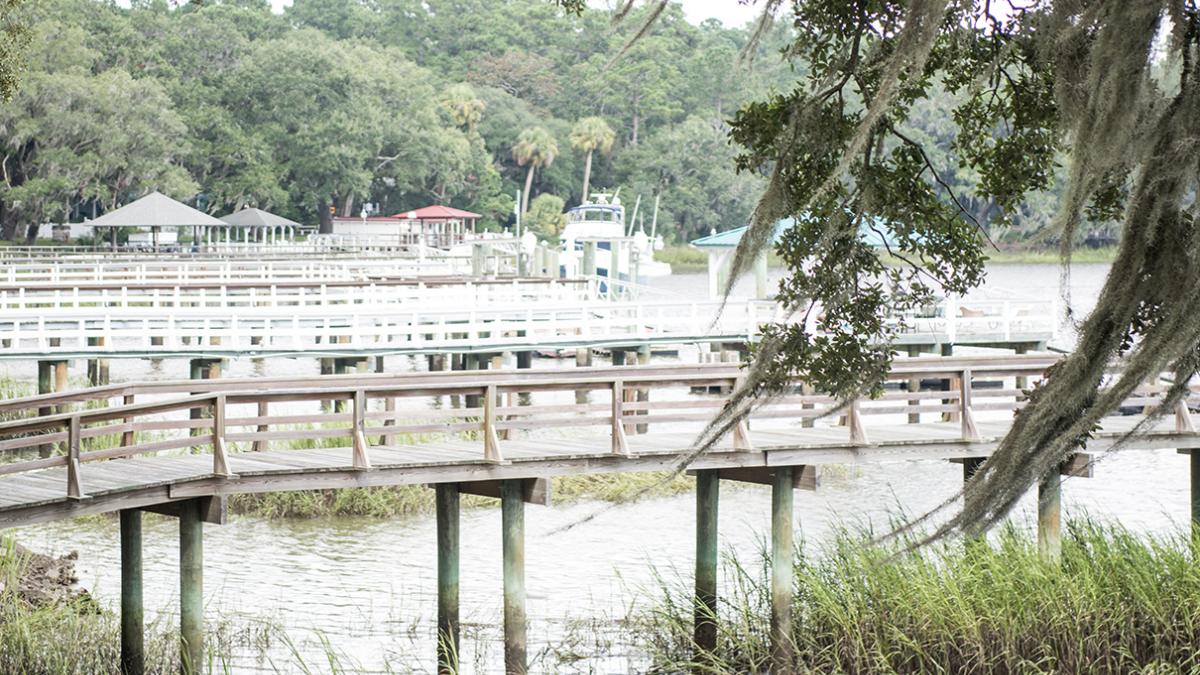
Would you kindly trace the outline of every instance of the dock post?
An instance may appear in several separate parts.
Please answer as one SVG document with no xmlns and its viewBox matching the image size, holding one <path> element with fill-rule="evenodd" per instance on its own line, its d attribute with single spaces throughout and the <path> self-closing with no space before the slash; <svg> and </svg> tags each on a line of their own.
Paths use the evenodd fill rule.
<svg viewBox="0 0 1200 675">
<path fill-rule="evenodd" d="M 66 362 L 55 360 L 40 361 L 38 362 L 38 395 L 49 394 L 64 390 L 66 386 Z M 53 445 L 49 444 L 38 445 L 40 458 L 49 458 L 53 453 Z M 44 416 L 55 414 L 55 408 L 50 406 L 43 406 L 38 409 L 39 415 Z"/>
<path fill-rule="evenodd" d="M 488 361 L 481 355 L 477 353 L 466 353 L 463 355 L 464 363 L 464 370 L 486 370 Z M 464 396 L 464 406 L 467 408 L 480 408 L 482 405 L 482 397 L 477 394 L 468 394 Z"/>
<path fill-rule="evenodd" d="M 920 378 L 910 378 L 906 384 L 906 391 L 911 392 L 919 392 L 921 383 Z M 909 358 L 915 358 L 920 356 L 921 352 L 919 346 L 909 346 L 907 350 Z M 913 424 L 920 424 L 920 412 L 910 412 L 908 415 L 908 423 Z M 920 406 L 921 401 L 918 397 L 914 399 L 909 399 L 907 403 L 911 407 L 915 408 Z"/>
<path fill-rule="evenodd" d="M 964 483 L 970 480 L 971 477 L 975 474 L 985 461 L 986 457 L 968 457 L 962 459 L 963 477 Z"/>
<path fill-rule="evenodd" d="M 941 379 L 942 390 L 948 392 L 958 389 L 958 378 Z M 954 344 L 941 344 L 940 351 L 942 357 L 948 357 L 953 356 Z M 957 421 L 958 417 L 956 413 L 952 412 L 942 412 L 942 421 Z M 944 405 L 948 405 L 953 402 L 947 398 L 940 401 Z"/>
<path fill-rule="evenodd" d="M 637 361 L 638 365 L 649 365 L 651 358 L 651 348 L 649 344 L 639 346 L 637 353 Z M 649 389 L 643 387 L 636 390 L 636 400 L 640 403 L 649 403 Z M 636 434 L 646 434 L 648 431 L 648 424 L 636 424 Z M 639 415 L 648 415 L 650 410 L 641 410 L 636 413 Z"/>
<path fill-rule="evenodd" d="M 774 470 L 772 478 L 772 546 L 771 569 L 771 628 L 772 673 L 781 674 L 793 672 L 794 654 L 792 635 L 792 595 L 794 571 L 794 534 L 793 530 L 794 498 L 793 467 L 779 467 Z"/>
<path fill-rule="evenodd" d="M 183 675 L 198 675 L 203 672 L 204 658 L 203 601 L 203 561 L 202 540 L 203 529 L 199 500 L 193 499 L 179 504 L 180 559 L 180 631 L 181 639 L 180 650 Z"/>
<path fill-rule="evenodd" d="M 1192 532 L 1194 540 L 1199 540 L 1200 534 L 1200 451 L 1193 451 L 1188 453 L 1190 458 L 1190 492 Z"/>
<path fill-rule="evenodd" d="M 576 349 L 576 367 L 590 367 L 593 365 L 592 358 L 592 353 L 590 347 L 581 347 Z M 576 404 L 583 405 L 588 403 L 588 390 L 577 390 L 575 393 Z M 614 356 L 617 353 L 613 352 Z"/>
<path fill-rule="evenodd" d="M 216 379 L 220 377 L 221 367 L 221 359 L 196 358 L 190 360 L 189 367 L 190 379 L 195 380 Z M 209 417 L 210 413 L 206 407 L 193 407 L 190 411 L 190 419 L 201 419 Z M 191 429 L 191 435 L 196 436 L 205 435 L 209 433 L 201 429 Z"/>
<path fill-rule="evenodd" d="M 121 563 L 121 646 L 120 665 L 122 675 L 142 675 L 145 671 L 144 646 L 144 620 L 142 558 L 142 525 L 141 512 L 135 509 L 126 509 L 119 512 Z"/>
<path fill-rule="evenodd" d="M 718 525 L 719 471 L 710 469 L 696 471 L 696 544 L 694 626 L 693 640 L 698 652 L 693 660 L 700 662 L 715 650 L 717 637 L 716 615 L 717 609 Z"/>
<path fill-rule="evenodd" d="M 1061 476 L 1057 466 L 1038 482 L 1038 548 L 1042 559 L 1048 562 L 1057 562 L 1061 555 Z"/>
<path fill-rule="evenodd" d="M 88 382 L 90 386 L 96 386 L 107 385 L 110 379 L 109 375 L 110 369 L 108 359 L 102 358 L 92 358 L 87 361 L 87 372 Z M 105 346 L 105 337 L 87 337 L 88 346 Z"/>
<path fill-rule="evenodd" d="M 441 675 L 447 675 L 459 672 L 459 486 L 455 483 L 440 483 L 435 486 L 436 497 L 438 616 L 437 672 Z"/>
<path fill-rule="evenodd" d="M 503 580 L 504 590 L 504 608 L 505 672 L 509 675 L 524 675 L 527 669 L 526 658 L 526 626 L 524 564 L 524 512 L 523 481 L 518 479 L 505 479 L 501 485 Z"/>
</svg>

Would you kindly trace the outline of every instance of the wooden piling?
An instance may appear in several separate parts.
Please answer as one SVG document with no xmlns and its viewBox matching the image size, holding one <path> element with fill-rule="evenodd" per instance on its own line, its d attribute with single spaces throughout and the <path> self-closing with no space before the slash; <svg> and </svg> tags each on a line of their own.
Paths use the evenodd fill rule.
<svg viewBox="0 0 1200 675">
<path fill-rule="evenodd" d="M 717 634 L 716 618 L 717 604 L 718 530 L 719 471 L 707 469 L 696 471 L 696 547 L 694 617 L 694 643 L 698 652 L 695 656 L 696 662 L 703 662 L 715 650 Z"/>
<path fill-rule="evenodd" d="M 523 480 L 503 480 L 501 487 L 503 578 L 504 594 L 504 610 L 505 672 L 510 675 L 524 675 L 527 669 L 526 658 L 526 623 L 524 569 L 524 507 Z"/>
<path fill-rule="evenodd" d="M 180 558 L 180 648 L 182 672 L 186 675 L 198 675 L 203 672 L 204 660 L 203 599 L 203 559 L 202 540 L 203 528 L 199 500 L 193 499 L 179 504 Z"/>
<path fill-rule="evenodd" d="M 38 394 L 47 394 L 54 393 L 55 389 L 57 369 L 57 361 L 38 361 Z M 40 458 L 49 458 L 53 453 L 53 444 L 43 444 L 38 446 Z M 38 408 L 38 415 L 47 416 L 55 413 L 55 409 L 51 406 L 44 406 Z"/>
<path fill-rule="evenodd" d="M 772 546 L 771 569 L 771 624 L 772 672 L 778 674 L 793 673 L 794 655 L 792 635 L 792 605 L 794 538 L 793 526 L 794 496 L 793 467 L 779 467 L 774 470 L 772 478 Z"/>
<path fill-rule="evenodd" d="M 120 666 L 122 675 L 142 675 L 145 671 L 142 542 L 142 527 L 141 512 L 133 509 L 120 510 L 121 590 L 121 643 Z"/>
<path fill-rule="evenodd" d="M 1051 562 L 1057 562 L 1061 555 L 1061 476 L 1057 466 L 1049 474 L 1041 479 L 1038 484 L 1038 541 L 1039 553 L 1044 561 Z"/>
<path fill-rule="evenodd" d="M 439 675 L 449 675 L 458 672 L 459 658 L 459 487 L 454 482 L 435 485 L 436 498 L 438 611 L 437 624 L 438 628 L 437 667 Z"/>
<path fill-rule="evenodd" d="M 592 367 L 592 353 L 590 348 L 586 347 L 581 347 L 576 349 L 576 367 Z M 576 404 L 583 405 L 588 403 L 589 398 L 588 391 L 584 390 L 576 390 L 575 395 Z"/>
<path fill-rule="evenodd" d="M 516 352 L 516 369 L 531 369 L 533 352 L 527 350 L 525 351 L 520 351 Z"/>
<path fill-rule="evenodd" d="M 199 358 L 190 360 L 189 367 L 189 375 L 192 380 L 214 379 L 220 377 L 220 359 Z M 191 409 L 189 415 L 191 419 L 202 419 L 212 416 L 207 406 L 198 406 Z M 191 435 L 195 436 L 210 435 L 208 431 L 201 429 L 191 429 Z M 198 448 L 193 448 L 193 452 L 199 452 Z"/>
<path fill-rule="evenodd" d="M 975 474 L 985 461 L 986 457 L 969 457 L 962 460 L 963 476 L 964 482 L 968 481 Z"/>
<path fill-rule="evenodd" d="M 1190 483 L 1191 517 L 1194 538 L 1200 536 L 1200 451 L 1194 451 L 1189 453 L 1190 461 Z"/>
<path fill-rule="evenodd" d="M 640 345 L 637 351 L 637 361 L 638 365 L 649 365 L 651 358 L 651 349 L 650 345 Z M 636 400 L 640 403 L 649 403 L 649 389 L 643 387 L 636 390 Z M 648 431 L 648 424 L 638 424 L 635 429 L 637 434 L 646 434 Z M 648 415 L 649 410 L 641 410 L 636 413 L 640 416 Z"/>
<path fill-rule="evenodd" d="M 102 358 L 94 358 L 87 361 L 87 375 L 89 386 L 98 386 L 107 385 L 110 379 L 109 375 L 110 369 L 108 359 Z M 105 346 L 105 337 L 87 337 L 87 342 L 89 346 Z"/>
</svg>

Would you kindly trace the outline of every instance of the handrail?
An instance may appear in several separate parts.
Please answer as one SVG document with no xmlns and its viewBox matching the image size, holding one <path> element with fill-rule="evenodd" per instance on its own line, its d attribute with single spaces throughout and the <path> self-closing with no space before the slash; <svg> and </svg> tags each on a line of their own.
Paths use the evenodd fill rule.
<svg viewBox="0 0 1200 675">
<path fill-rule="evenodd" d="M 135 403 L 131 392 L 143 385 L 101 388 L 105 397 L 122 395 L 122 405 L 61 413 L 0 423 L 0 454 L 25 451 L 65 442 L 64 457 L 50 457 L 0 464 L 0 475 L 67 465 L 65 493 L 68 499 L 86 499 L 86 463 L 187 447 L 208 447 L 213 457 L 212 475 L 231 478 L 228 442 L 247 442 L 252 451 L 264 451 L 271 440 L 349 436 L 348 468 L 357 471 L 372 470 L 368 437 L 391 438 L 399 433 L 478 432 L 481 462 L 504 462 L 502 438 L 514 429 L 607 426 L 609 453 L 628 455 L 627 433 L 654 424 L 707 421 L 723 398 L 695 397 L 671 401 L 626 400 L 626 392 L 717 386 L 732 389 L 744 374 L 737 366 L 719 364 L 698 366 L 642 366 L 555 371 L 442 373 L 420 375 L 328 377 L 314 385 L 312 379 L 278 378 L 257 381 L 258 390 L 241 388 L 248 381 L 188 381 L 188 387 L 207 386 L 210 390 L 166 400 Z M 871 445 L 865 418 L 869 416 L 930 413 L 958 417 L 961 442 L 974 443 L 982 441 L 974 416 L 976 409 L 1012 411 L 1024 406 L 1021 389 L 1003 386 L 1006 378 L 1039 377 L 1058 359 L 1039 357 L 899 360 L 887 380 L 897 382 L 931 378 L 955 384 L 935 391 L 899 391 L 871 400 L 855 400 L 843 409 L 831 397 L 807 394 L 801 384 L 752 412 L 752 419 L 806 419 L 838 413 L 844 415 L 848 447 Z M 473 407 L 427 412 L 420 421 L 410 421 L 392 404 L 377 412 L 367 409 L 370 400 L 449 395 L 479 396 Z M 610 404 L 598 406 L 589 403 L 518 406 L 500 404 L 505 394 L 570 390 L 608 391 Z M 351 411 L 270 417 L 264 404 L 279 401 L 350 401 Z M 184 437 L 138 443 L 131 433 L 141 429 L 184 432 Z M 1164 388 L 1152 385 L 1135 391 L 1128 403 L 1150 406 Z M 300 417 L 315 423 L 350 424 L 332 429 L 278 429 Z M 752 452 L 746 425 L 733 429 L 732 444 L 735 452 Z M 1194 433 L 1186 405 L 1176 409 L 1176 433 Z M 161 418 L 163 414 L 206 409 L 211 420 Z M 48 397 L 27 397 L 8 409 L 35 410 L 47 402 Z M 228 417 L 230 406 L 255 406 L 258 416 Z M 120 437 L 113 447 L 83 449 L 83 439 L 110 442 Z M 1001 380 L 1000 388 L 977 388 L 976 383 L 988 377 Z M 230 424 L 245 431 L 229 433 Z"/>
</svg>

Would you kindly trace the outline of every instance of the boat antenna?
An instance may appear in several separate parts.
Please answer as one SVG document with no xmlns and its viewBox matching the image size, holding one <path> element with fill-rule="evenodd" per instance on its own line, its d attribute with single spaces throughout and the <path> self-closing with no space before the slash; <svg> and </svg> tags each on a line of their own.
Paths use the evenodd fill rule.
<svg viewBox="0 0 1200 675">
<path fill-rule="evenodd" d="M 635 205 L 632 216 L 626 227 L 625 236 L 632 236 L 633 228 L 637 218 L 640 205 L 641 197 L 639 193 L 635 202 Z"/>
<path fill-rule="evenodd" d="M 652 241 L 656 238 L 657 223 L 657 217 L 661 193 L 656 194 L 652 219 L 652 230 L 650 236 Z"/>
</svg>

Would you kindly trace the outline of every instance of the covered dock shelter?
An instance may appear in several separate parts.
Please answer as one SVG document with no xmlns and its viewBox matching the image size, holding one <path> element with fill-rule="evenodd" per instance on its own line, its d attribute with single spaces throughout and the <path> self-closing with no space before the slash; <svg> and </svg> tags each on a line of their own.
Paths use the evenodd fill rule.
<svg viewBox="0 0 1200 675">
<path fill-rule="evenodd" d="M 248 207 L 239 211 L 223 216 L 219 220 L 231 227 L 241 228 L 242 243 L 254 242 L 258 243 L 271 244 L 281 241 L 293 241 L 297 232 L 303 228 L 299 223 L 275 214 L 253 207 Z"/>
<path fill-rule="evenodd" d="M 153 246 L 158 249 L 160 232 L 164 228 L 192 228 L 194 233 L 204 229 L 228 227 L 227 223 L 155 191 L 149 194 L 86 223 L 96 230 L 98 239 L 103 240 L 101 232 L 102 228 L 110 228 L 112 248 L 116 249 L 118 245 L 118 228 L 129 227 L 151 232 Z"/>
</svg>

